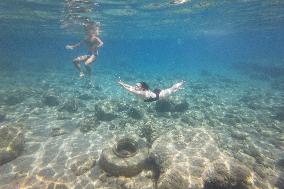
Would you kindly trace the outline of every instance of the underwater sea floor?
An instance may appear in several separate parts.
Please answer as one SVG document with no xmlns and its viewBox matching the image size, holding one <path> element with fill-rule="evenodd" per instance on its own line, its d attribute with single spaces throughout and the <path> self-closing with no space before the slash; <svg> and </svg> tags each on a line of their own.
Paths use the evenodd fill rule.
<svg viewBox="0 0 284 189">
<path fill-rule="evenodd" d="M 162 87 L 170 86 L 175 82 L 178 75 L 187 81 L 185 88 L 168 99 L 152 103 L 146 103 L 127 93 L 116 84 L 117 77 L 114 71 L 106 69 L 96 70 L 92 82 L 87 79 L 80 80 L 72 68 L 64 69 L 24 69 L 15 71 L 12 67 L 0 75 L 0 148 L 0 189 L 33 188 L 63 189 L 67 188 L 130 189 L 149 189 L 190 188 L 195 189 L 208 188 L 283 188 L 284 178 L 284 89 L 278 77 L 265 82 L 245 72 L 240 72 L 239 67 L 232 66 L 230 72 L 236 73 L 232 75 L 202 70 L 193 78 L 178 73 L 165 76 L 151 75 L 151 85 L 157 84 L 161 81 L 166 81 Z M 134 156 L 129 158 L 116 158 L 114 149 L 119 139 L 130 138 L 139 142 L 132 146 L 122 146 L 133 150 Z M 120 77 L 133 85 L 138 80 L 150 80 L 146 74 L 131 75 L 127 72 L 121 72 Z M 140 159 L 134 159 L 139 154 Z M 120 161 L 117 165 L 114 161 Z M 141 162 L 133 165 L 136 161 Z"/>
</svg>

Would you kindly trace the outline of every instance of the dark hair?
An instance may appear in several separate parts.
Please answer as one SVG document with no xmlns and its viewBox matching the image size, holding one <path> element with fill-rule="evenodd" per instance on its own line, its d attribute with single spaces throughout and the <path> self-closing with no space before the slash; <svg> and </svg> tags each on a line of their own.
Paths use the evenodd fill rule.
<svg viewBox="0 0 284 189">
<path fill-rule="evenodd" d="M 142 84 L 141 85 L 141 88 L 144 90 L 149 90 L 149 88 L 148 84 L 142 81 L 138 83 Z"/>
</svg>

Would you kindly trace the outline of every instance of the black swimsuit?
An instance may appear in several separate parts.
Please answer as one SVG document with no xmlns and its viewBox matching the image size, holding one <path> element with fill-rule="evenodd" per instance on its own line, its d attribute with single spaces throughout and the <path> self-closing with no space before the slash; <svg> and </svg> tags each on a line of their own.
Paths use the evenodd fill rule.
<svg viewBox="0 0 284 189">
<path fill-rule="evenodd" d="M 144 100 L 144 102 L 151 102 L 159 100 L 159 95 L 161 91 L 160 89 L 156 89 L 153 91 L 156 95 L 156 97 L 154 98 L 150 97 L 150 98 Z"/>
</svg>

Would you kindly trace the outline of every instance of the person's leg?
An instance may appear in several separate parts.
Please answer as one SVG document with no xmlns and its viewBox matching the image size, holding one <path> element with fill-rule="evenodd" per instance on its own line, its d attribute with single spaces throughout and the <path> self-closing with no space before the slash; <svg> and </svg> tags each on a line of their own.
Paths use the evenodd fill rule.
<svg viewBox="0 0 284 189">
<path fill-rule="evenodd" d="M 92 63 L 96 60 L 96 55 L 92 54 L 94 55 L 89 56 L 89 58 L 85 61 L 85 65 L 88 76 L 92 76 L 91 75 L 92 68 L 91 70 Z"/>
<path fill-rule="evenodd" d="M 87 55 L 83 55 L 81 56 L 80 56 L 74 59 L 73 62 L 75 67 L 80 73 L 80 77 L 83 77 L 84 75 L 83 71 L 80 65 L 80 62 L 87 60 L 89 56 Z"/>
</svg>

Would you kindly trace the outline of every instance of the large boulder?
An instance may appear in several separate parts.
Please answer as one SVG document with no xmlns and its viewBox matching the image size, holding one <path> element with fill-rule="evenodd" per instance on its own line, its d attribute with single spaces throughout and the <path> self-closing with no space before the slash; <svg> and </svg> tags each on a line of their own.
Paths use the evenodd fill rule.
<svg viewBox="0 0 284 189">
<path fill-rule="evenodd" d="M 158 189 L 188 189 L 188 182 L 187 175 L 183 175 L 183 174 L 177 167 L 173 167 L 169 169 L 164 173 L 163 173 L 159 179 L 158 184 Z"/>
<path fill-rule="evenodd" d="M 5 126 L 0 126 L 0 165 L 1 165 L 10 161 L 18 157 L 21 153 L 24 147 L 24 137 L 21 128 L 10 126 L 9 126 L 3 125 Z"/>
<path fill-rule="evenodd" d="M 235 159 L 228 156 L 219 149 L 218 146 L 208 131 L 200 129 L 190 128 L 186 128 L 178 130 L 173 130 L 161 137 L 155 140 L 150 151 L 150 158 L 153 162 L 155 171 L 160 174 L 157 180 L 157 189 L 168 189 L 172 188 L 179 189 L 189 188 L 200 189 L 249 189 L 254 188 L 253 183 L 253 175 L 251 171 L 242 165 Z"/>
<path fill-rule="evenodd" d="M 252 175 L 249 169 L 237 163 L 235 164 L 230 164 L 226 165 L 223 161 L 219 161 L 214 163 L 212 167 L 213 167 L 206 175 L 206 177 L 204 183 L 204 188 L 207 189 L 248 189 L 252 188 Z"/>
</svg>

